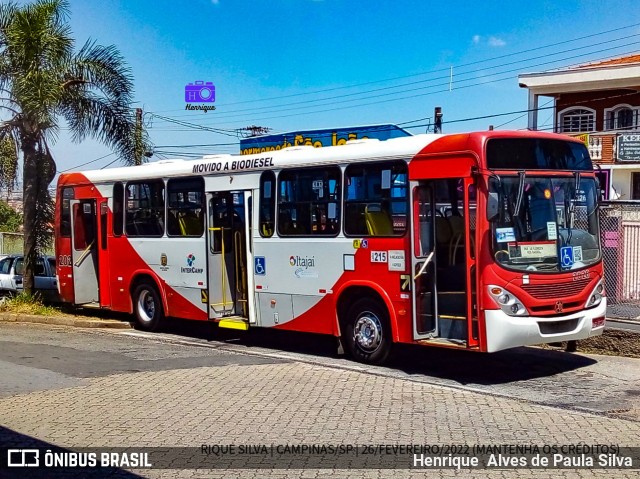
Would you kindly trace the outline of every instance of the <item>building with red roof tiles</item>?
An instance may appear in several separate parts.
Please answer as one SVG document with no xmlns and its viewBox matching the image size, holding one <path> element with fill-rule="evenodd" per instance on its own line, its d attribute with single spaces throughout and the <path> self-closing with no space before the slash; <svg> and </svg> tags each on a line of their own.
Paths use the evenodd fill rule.
<svg viewBox="0 0 640 479">
<path fill-rule="evenodd" d="M 640 53 L 539 73 L 526 73 L 519 75 L 520 86 L 529 90 L 529 110 L 528 128 L 533 129 L 546 129 L 583 138 L 595 163 L 601 168 L 601 182 L 605 199 L 640 200 Z M 545 109 L 540 107 L 541 97 L 552 98 L 553 123 L 549 127 L 538 124 L 539 116 L 544 114 Z"/>
</svg>

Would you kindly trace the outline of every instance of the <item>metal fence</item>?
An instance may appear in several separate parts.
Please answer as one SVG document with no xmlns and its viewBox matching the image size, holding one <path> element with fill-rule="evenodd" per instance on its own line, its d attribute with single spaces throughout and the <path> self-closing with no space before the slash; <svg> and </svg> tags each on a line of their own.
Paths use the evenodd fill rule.
<svg viewBox="0 0 640 479">
<path fill-rule="evenodd" d="M 607 316 L 614 318 L 629 319 L 640 319 L 640 206 L 638 202 L 613 201 L 603 202 L 600 214 L 601 238 L 604 264 L 605 286 L 608 299 Z"/>
<path fill-rule="evenodd" d="M 23 251 L 23 234 L 21 233 L 0 232 L 0 254 L 21 254 Z"/>
</svg>

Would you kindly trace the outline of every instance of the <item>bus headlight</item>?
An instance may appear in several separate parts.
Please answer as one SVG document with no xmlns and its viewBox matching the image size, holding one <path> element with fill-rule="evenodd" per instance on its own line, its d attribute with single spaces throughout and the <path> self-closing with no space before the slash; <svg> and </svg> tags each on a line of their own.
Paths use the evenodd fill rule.
<svg viewBox="0 0 640 479">
<path fill-rule="evenodd" d="M 604 285 L 602 280 L 600 280 L 594 289 L 589 296 L 589 297 L 585 306 L 586 308 L 590 308 L 596 306 L 601 303 L 604 293 Z"/>
<path fill-rule="evenodd" d="M 489 293 L 501 310 L 508 315 L 513 316 L 523 316 L 528 315 L 528 312 L 520 300 L 508 291 L 501 287 L 493 285 L 489 285 L 488 288 Z"/>
</svg>

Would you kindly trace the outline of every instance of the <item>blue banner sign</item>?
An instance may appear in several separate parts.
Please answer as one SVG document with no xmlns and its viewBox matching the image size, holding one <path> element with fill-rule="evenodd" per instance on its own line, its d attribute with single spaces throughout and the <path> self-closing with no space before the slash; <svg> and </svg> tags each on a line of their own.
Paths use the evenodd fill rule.
<svg viewBox="0 0 640 479">
<path fill-rule="evenodd" d="M 409 132 L 395 125 L 376 125 L 359 127 L 313 130 L 294 132 L 241 139 L 240 146 L 242 155 L 255 154 L 277 150 L 293 146 L 305 146 L 322 147 L 344 145 L 348 140 L 363 139 L 377 139 L 382 141 L 393 138 L 411 136 Z"/>
</svg>

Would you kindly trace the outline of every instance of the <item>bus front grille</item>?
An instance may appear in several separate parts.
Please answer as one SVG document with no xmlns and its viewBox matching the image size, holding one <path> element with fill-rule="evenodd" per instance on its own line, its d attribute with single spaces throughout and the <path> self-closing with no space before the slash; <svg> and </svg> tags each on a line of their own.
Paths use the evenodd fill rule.
<svg viewBox="0 0 640 479">
<path fill-rule="evenodd" d="M 588 286 L 591 280 L 590 278 L 586 278 L 570 282 L 537 284 L 525 284 L 520 287 L 531 296 L 537 299 L 556 299 L 560 297 L 564 297 L 573 296 L 582 293 L 584 289 Z"/>
</svg>

